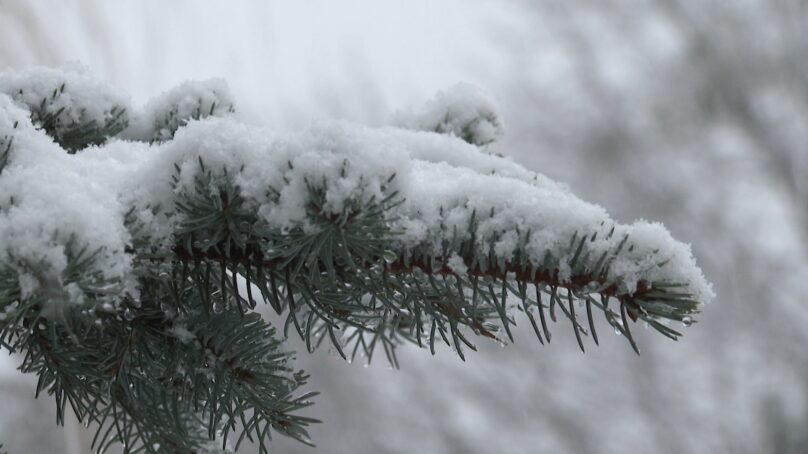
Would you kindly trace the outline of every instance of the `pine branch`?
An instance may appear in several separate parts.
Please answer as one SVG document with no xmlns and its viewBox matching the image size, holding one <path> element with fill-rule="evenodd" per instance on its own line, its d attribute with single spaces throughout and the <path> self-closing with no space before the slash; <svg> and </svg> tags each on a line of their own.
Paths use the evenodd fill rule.
<svg viewBox="0 0 808 454">
<path fill-rule="evenodd" d="M 63 425 L 65 411 L 70 407 L 80 420 L 98 423 L 95 446 L 101 452 L 115 443 L 122 443 L 129 452 L 162 452 L 160 447 L 176 450 L 195 449 L 232 432 L 259 443 L 264 453 L 268 427 L 309 444 L 305 427 L 317 421 L 292 414 L 310 405 L 311 392 L 295 398 L 294 392 L 308 377 L 285 367 L 290 355 L 282 352 L 273 330 L 256 314 L 240 315 L 236 312 L 216 312 L 200 303 L 192 288 L 178 288 L 182 283 L 146 271 L 142 280 L 143 298 L 126 302 L 119 309 L 92 303 L 48 313 L 42 310 L 45 296 L 21 299 L 15 270 L 3 269 L 0 273 L 0 293 L 5 301 L 16 301 L 3 307 L 4 315 L 0 321 L 0 338 L 5 349 L 27 353 L 20 371 L 40 375 L 36 393 L 45 391 L 54 396 L 57 406 L 57 421 Z M 92 255 L 79 250 L 71 260 L 72 275 L 86 280 L 92 267 Z M 80 286 L 91 288 L 87 282 L 77 282 Z M 179 276 L 181 271 L 174 269 L 171 274 Z"/>
<path fill-rule="evenodd" d="M 0 93 L 4 92 L 29 110 L 31 122 L 37 127 L 42 129 L 69 153 L 74 153 L 89 146 L 102 144 L 109 138 L 117 135 L 129 125 L 128 108 L 123 98 L 114 93 L 110 87 L 102 85 L 86 74 L 79 72 L 62 73 L 48 69 L 41 69 L 18 74 L 3 74 L 0 80 Z"/>
<path fill-rule="evenodd" d="M 13 136 L 7 136 L 0 138 L 0 174 L 8 163 L 10 156 L 13 143 Z M 12 127 L 16 129 L 17 125 L 16 122 Z"/>
<path fill-rule="evenodd" d="M 228 87 L 224 81 L 217 79 L 202 81 L 188 81 L 150 101 L 144 110 L 144 116 L 139 120 L 142 124 L 135 128 L 141 130 L 134 133 L 133 138 L 154 144 L 171 140 L 179 129 L 192 121 L 212 117 L 222 117 L 227 116 L 235 112 L 234 103 Z"/>
<path fill-rule="evenodd" d="M 626 338 L 638 354 L 628 321 L 642 320 L 673 340 L 682 334 L 662 324 L 660 320 L 688 321 L 698 310 L 698 303 L 689 293 L 677 291 L 684 283 L 640 281 L 632 292 L 622 286 L 621 280 L 610 277 L 609 265 L 622 253 L 634 249 L 625 236 L 614 249 L 595 256 L 587 247 L 601 235 L 611 238 L 615 228 L 572 237 L 569 242 L 572 254 L 566 264 L 548 254 L 539 266 L 524 255 L 513 261 L 498 261 L 491 246 L 488 254 L 479 254 L 475 234 L 478 222 L 473 214 L 466 241 L 448 240 L 440 257 L 420 252 L 401 254 L 388 249 L 396 236 L 391 227 L 391 211 L 401 203 L 394 191 L 379 202 L 352 200 L 339 215 L 324 213 L 326 188 L 307 182 L 309 226 L 282 231 L 261 225 L 254 209 L 223 170 L 218 178 L 201 160 L 193 191 L 184 193 L 175 204 L 185 220 L 178 230 L 173 252 L 163 258 L 191 263 L 208 262 L 221 263 L 222 283 L 238 275 L 246 278 L 279 313 L 287 311 L 286 334 L 292 326 L 311 351 L 328 336 L 333 347 L 347 359 L 341 333 L 345 333 L 352 359 L 359 353 L 372 358 L 374 346 L 382 345 L 391 363 L 396 365 L 395 348 L 402 340 L 430 346 L 432 352 L 438 337 L 464 357 L 462 345 L 476 349 L 459 327 L 465 327 L 480 336 L 502 340 L 500 330 L 513 342 L 510 326 L 516 323 L 508 314 L 507 296 L 515 297 L 530 318 L 536 309 L 544 321 L 544 310 L 559 307 L 572 324 L 579 346 L 584 349 L 580 334 L 594 333 L 593 305 L 604 313 L 607 321 Z M 227 286 L 242 311 L 255 307 L 255 298 L 239 294 L 237 284 Z M 575 304 L 585 305 L 588 331 L 575 313 Z M 466 272 L 458 273 L 449 263 L 450 256 L 459 257 Z M 566 266 L 574 273 L 561 279 L 559 269 Z M 537 297 L 530 297 L 526 290 L 530 285 L 538 289 Z M 548 307 L 539 302 L 541 293 L 550 298 Z M 520 244 L 529 242 L 530 232 L 520 235 Z M 545 338 L 551 339 L 545 320 L 542 326 Z M 608 306 L 615 299 L 620 317 Z M 537 337 L 544 342 L 537 328 Z"/>
<path fill-rule="evenodd" d="M 39 105 L 31 108 L 31 120 L 37 126 L 42 128 L 48 135 L 52 137 L 69 153 L 74 153 L 89 146 L 102 144 L 110 137 L 114 137 L 126 128 L 129 121 L 126 115 L 126 107 L 112 106 L 110 110 L 104 114 L 105 120 L 101 123 L 96 119 L 86 117 L 84 111 L 80 110 L 75 114 L 65 107 L 54 108 L 53 106 L 64 92 L 65 83 L 56 88 L 51 96 L 42 99 Z M 19 96 L 23 97 L 24 93 L 20 91 Z"/>
<path fill-rule="evenodd" d="M 479 339 L 513 342 L 518 311 L 524 313 L 540 343 L 551 343 L 550 322 L 566 317 L 582 350 L 589 334 L 597 345 L 595 310 L 640 353 L 630 326 L 640 320 L 674 341 L 682 335 L 668 326 L 669 321 L 689 325 L 711 293 L 687 248 L 673 241 L 661 227 L 645 224 L 622 226 L 547 180 L 464 142 L 423 133 L 336 128 L 272 142 L 259 132 L 233 121 L 203 118 L 231 113 L 229 95 L 218 82 L 192 83 L 156 99 L 125 135 L 151 143 L 116 145 L 144 153 L 130 174 L 79 155 L 66 157 L 43 134 L 50 134 L 68 153 L 101 142 L 123 130 L 128 120 L 123 102 L 79 74 L 45 94 L 16 89 L 43 75 L 35 72 L 19 77 L 0 75 L 0 87 L 29 109 L 23 112 L 0 94 L 0 188 L 9 193 L 0 200 L 0 347 L 25 354 L 20 371 L 39 375 L 37 390 L 54 396 L 59 424 L 68 410 L 97 429 L 93 446 L 101 453 L 118 442 L 128 452 L 201 451 L 234 438 L 236 450 L 247 439 L 267 453 L 272 431 L 311 445 L 306 428 L 319 421 L 299 414 L 317 393 L 299 393 L 309 377 L 289 365 L 292 359 L 277 331 L 298 333 L 309 352 L 327 343 L 345 359 L 372 358 L 380 348 L 393 367 L 399 367 L 395 349 L 404 342 L 434 351 L 444 342 L 463 359 Z M 445 104 L 455 95 L 446 95 L 409 127 L 443 131 L 474 144 L 487 144 L 499 134 L 500 124 L 486 100 L 470 111 Z M 271 327 L 254 309 L 264 301 L 285 318 L 282 327 Z M 46 158 L 59 154 L 57 173 L 44 162 L 32 166 L 17 150 Z M 118 184 L 112 176 L 93 181 L 81 164 L 135 183 Z M 40 190 L 56 174 L 67 183 Z M 45 70 L 46 88 L 60 78 Z M 84 217 L 99 205 L 90 223 Z M 97 230 L 97 222 L 116 224 Z M 97 190 L 105 184 L 113 196 Z"/>
</svg>

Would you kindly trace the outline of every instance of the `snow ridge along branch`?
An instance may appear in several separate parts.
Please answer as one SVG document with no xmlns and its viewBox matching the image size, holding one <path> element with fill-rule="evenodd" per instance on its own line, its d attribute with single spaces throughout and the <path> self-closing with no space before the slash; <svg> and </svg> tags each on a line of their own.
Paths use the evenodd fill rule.
<svg viewBox="0 0 808 454">
<path fill-rule="evenodd" d="M 463 359 L 477 338 L 514 341 L 513 328 L 522 312 L 542 344 L 551 340 L 549 324 L 561 315 L 569 321 L 582 351 L 586 334 L 598 343 L 594 309 L 640 353 L 629 326 L 639 320 L 673 340 L 682 335 L 670 323 L 689 325 L 713 295 L 688 246 L 674 240 L 661 224 L 639 221 L 625 226 L 612 220 L 603 208 L 579 200 L 566 187 L 525 169 L 501 154 L 502 121 L 489 97 L 464 84 L 441 93 L 422 111 L 397 115 L 394 127 L 371 128 L 342 122 L 322 123 L 299 132 L 283 133 L 238 122 L 230 93 L 223 81 L 188 82 L 134 110 L 126 97 L 79 66 L 58 69 L 38 68 L 0 74 L 0 345 L 9 351 L 26 353 L 20 370 L 40 376 L 38 390 L 55 396 L 59 423 L 67 410 L 97 427 L 96 449 L 122 442 L 130 451 L 203 450 L 214 440 L 225 448 L 232 433 L 236 450 L 244 440 L 252 440 L 266 453 L 271 430 L 311 444 L 306 428 L 317 420 L 298 414 L 316 393 L 298 393 L 308 376 L 291 368 L 292 353 L 283 349 L 283 339 L 297 332 L 310 352 L 326 342 L 349 361 L 382 351 L 392 366 L 399 367 L 396 349 L 405 342 L 435 351 L 444 342 Z M 284 318 L 277 330 L 255 310 L 264 301 Z"/>
</svg>

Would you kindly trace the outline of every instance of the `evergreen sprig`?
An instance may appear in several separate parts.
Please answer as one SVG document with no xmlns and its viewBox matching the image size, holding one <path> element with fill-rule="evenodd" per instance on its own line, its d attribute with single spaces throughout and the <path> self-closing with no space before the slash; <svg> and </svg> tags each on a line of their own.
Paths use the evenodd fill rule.
<svg viewBox="0 0 808 454">
<path fill-rule="evenodd" d="M 55 107 L 60 97 L 64 95 L 66 87 L 65 82 L 55 89 L 49 96 L 41 98 L 41 102 L 37 105 L 29 106 L 32 123 L 36 126 L 41 128 L 67 151 L 71 154 L 92 145 L 99 145 L 105 142 L 108 138 L 116 136 L 128 126 L 129 121 L 126 108 L 122 106 L 112 106 L 108 111 L 104 112 L 104 119 L 101 123 L 97 119 L 87 116 L 87 107 L 79 107 L 67 106 Z M 15 99 L 24 99 L 24 90 L 20 89 L 15 95 Z"/>
<path fill-rule="evenodd" d="M 479 218 L 473 214 L 465 236 L 455 232 L 436 255 L 427 249 L 398 252 L 391 249 L 397 233 L 391 230 L 393 208 L 401 202 L 394 191 L 381 201 L 352 198 L 338 215 L 324 211 L 326 185 L 307 182 L 307 224 L 283 229 L 262 225 L 250 203 L 242 197 L 223 169 L 217 179 L 201 160 L 192 193 L 183 193 L 176 204 L 186 219 L 178 231 L 176 257 L 189 262 L 211 260 L 229 264 L 229 273 L 221 266 L 221 282 L 230 288 L 243 311 L 255 307 L 255 290 L 280 313 L 286 313 L 285 335 L 293 327 L 311 351 L 326 339 L 345 358 L 359 354 L 372 358 L 374 346 L 382 345 L 391 363 L 396 365 L 395 348 L 403 339 L 434 350 L 436 340 L 445 342 L 464 358 L 463 348 L 477 349 L 462 328 L 482 337 L 513 341 L 511 326 L 516 323 L 507 299 L 526 314 L 540 342 L 551 340 L 547 320 L 556 321 L 558 311 L 570 320 L 582 351 L 584 347 L 581 336 L 590 334 L 598 343 L 592 307 L 598 309 L 615 330 L 625 336 L 634 350 L 640 353 L 628 324 L 641 319 L 666 336 L 676 340 L 681 334 L 659 320 L 673 320 L 688 324 L 699 308 L 692 296 L 679 290 L 683 283 L 641 281 L 632 293 L 625 289 L 619 279 L 610 277 L 610 264 L 622 253 L 634 250 L 626 235 L 613 250 L 594 255 L 587 246 L 601 235 L 612 238 L 614 227 L 571 237 L 566 264 L 548 253 L 541 264 L 535 264 L 524 254 L 518 253 L 512 261 L 501 261 L 493 251 L 498 235 L 485 239 L 488 253 L 481 253 L 476 234 Z M 468 271 L 462 275 L 447 265 L 451 256 L 459 255 Z M 238 293 L 237 276 L 245 278 L 247 295 Z M 568 279 L 558 277 L 562 266 L 573 270 Z M 529 242 L 530 231 L 519 234 L 520 245 Z M 278 193 L 273 187 L 267 194 Z"/>
<path fill-rule="evenodd" d="M 146 208 L 180 222 L 167 243 L 153 238 L 133 209 L 125 218 L 132 240 L 128 248 L 136 280 L 136 293 L 126 283 L 106 278 L 96 265 L 100 250 L 71 238 L 65 248 L 67 267 L 56 275 L 41 262 L 13 258 L 0 264 L 0 347 L 24 355 L 20 371 L 38 375 L 37 392 L 54 396 L 58 423 L 63 424 L 66 410 L 96 428 L 93 448 L 102 453 L 118 442 L 127 453 L 202 452 L 216 439 L 224 450 L 232 436 L 236 450 L 247 439 L 265 453 L 273 431 L 311 445 L 307 427 L 319 421 L 299 414 L 317 393 L 299 391 L 309 377 L 289 366 L 294 354 L 285 350 L 278 332 L 254 310 L 263 301 L 284 317 L 283 337 L 296 332 L 310 352 L 326 343 L 349 361 L 364 357 L 369 363 L 379 348 L 393 367 L 399 367 L 395 349 L 405 342 L 436 352 L 436 344 L 445 343 L 463 359 L 481 337 L 502 342 L 514 340 L 515 313 L 523 312 L 540 343 L 551 342 L 550 323 L 563 316 L 569 321 L 582 351 L 587 334 L 598 344 L 594 309 L 640 353 L 629 326 L 640 319 L 674 341 L 681 335 L 664 322 L 690 323 L 699 306 L 685 282 L 641 281 L 632 289 L 611 269 L 615 260 L 635 247 L 626 235 L 610 250 L 595 252 L 596 238 L 612 238 L 616 228 L 602 223 L 596 230 L 574 233 L 564 254 L 547 252 L 537 263 L 524 251 L 534 232 L 517 230 L 517 254 L 505 261 L 494 250 L 505 231 L 478 238 L 479 224 L 497 212 L 473 213 L 465 231 L 443 227 L 441 244 L 406 248 L 400 244 L 395 211 L 404 201 L 394 186 L 396 174 L 389 175 L 379 197 L 367 197 L 363 185 L 336 210 L 328 202 L 329 180 L 310 178 L 305 179 L 305 218 L 297 224 L 278 226 L 259 215 L 260 204 L 246 195 L 227 168 L 212 168 L 200 157 L 190 184 L 177 163 L 172 181 L 172 204 Z M 111 108 L 106 124 L 65 120 L 75 116 L 48 107 L 64 92 L 64 84 L 38 106 L 31 106 L 31 119 L 71 153 L 115 135 L 127 125 L 123 108 Z M 168 110 L 153 141 L 170 140 L 185 121 L 177 107 Z M 8 163 L 13 137 L 0 137 L 0 173 Z M 219 105 L 203 106 L 202 99 L 191 118 L 214 115 Z M 266 186 L 266 199 L 278 201 L 282 188 Z M 35 291 L 25 290 L 24 279 L 36 281 Z M 71 292 L 81 293 L 83 299 L 76 301 Z M 351 162 L 343 162 L 342 176 Z"/>
<path fill-rule="evenodd" d="M 274 330 L 255 313 L 242 315 L 203 304 L 195 286 L 189 285 L 182 272 L 195 273 L 199 270 L 175 266 L 160 266 L 157 274 L 145 270 L 140 282 L 141 298 L 124 300 L 118 307 L 93 301 L 79 307 L 61 307 L 59 312 L 42 310 L 46 304 L 53 304 L 54 295 L 40 294 L 26 298 L 20 296 L 16 270 L 0 269 L 0 295 L 5 303 L 0 328 L 1 344 L 11 352 L 26 353 L 20 371 L 40 375 L 37 391 L 53 395 L 57 404 L 57 422 L 63 423 L 68 405 L 81 420 L 98 424 L 95 447 L 102 452 L 114 442 L 121 442 L 128 452 L 160 452 L 167 447 L 173 452 L 195 449 L 220 436 L 236 431 L 240 439 L 254 439 L 265 453 L 269 428 L 310 444 L 304 427 L 316 421 L 292 413 L 309 405 L 312 393 L 294 397 L 295 390 L 306 382 L 306 375 L 288 368 L 289 353 L 284 352 Z M 71 254 L 72 273 L 88 281 L 91 255 Z M 219 289 L 211 292 L 215 299 L 227 294 Z"/>
<path fill-rule="evenodd" d="M 236 112 L 233 105 L 215 101 L 206 101 L 201 98 L 198 98 L 194 107 L 187 111 L 182 109 L 176 104 L 170 106 L 165 112 L 161 112 L 155 120 L 153 127 L 154 131 L 150 140 L 151 143 L 155 143 L 164 142 L 172 139 L 177 130 L 192 120 L 198 120 L 212 116 L 221 116 Z"/>
<path fill-rule="evenodd" d="M 14 139 L 13 135 L 5 135 L 0 138 L 0 175 L 3 171 L 6 166 L 7 166 L 10 159 L 11 155 L 12 148 L 14 143 Z M 11 129 L 17 129 L 18 125 L 18 122 L 14 122 L 11 126 Z"/>
</svg>

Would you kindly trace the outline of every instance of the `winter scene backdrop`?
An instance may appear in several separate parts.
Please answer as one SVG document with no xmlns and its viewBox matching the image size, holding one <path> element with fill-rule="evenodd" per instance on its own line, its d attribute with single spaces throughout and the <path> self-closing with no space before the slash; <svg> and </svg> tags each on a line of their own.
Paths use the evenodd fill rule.
<svg viewBox="0 0 808 454">
<path fill-rule="evenodd" d="M 447 347 L 432 355 L 411 345 L 400 348 L 400 370 L 390 370 L 384 361 L 349 364 L 325 348 L 310 355 L 295 337 L 288 341 L 298 352 L 296 366 L 312 374 L 308 388 L 322 392 L 308 414 L 324 421 L 310 430 L 316 449 L 277 435 L 270 447 L 284 453 L 685 453 L 800 453 L 808 451 L 808 301 L 808 152 L 808 4 L 802 1 L 688 0 L 677 2 L 480 0 L 311 2 L 78 0 L 59 2 L 0 0 L 0 71 L 80 63 L 102 79 L 130 93 L 136 106 L 186 80 L 224 79 L 230 88 L 241 121 L 291 133 L 325 122 L 344 121 L 372 126 L 401 125 L 438 93 L 460 83 L 487 93 L 502 120 L 502 136 L 490 150 L 564 185 L 581 198 L 604 207 L 620 224 L 642 219 L 662 222 L 676 239 L 688 243 L 717 295 L 677 343 L 642 327 L 634 331 L 642 356 L 602 323 L 600 345 L 581 354 L 572 330 L 556 328 L 551 345 L 539 345 L 528 324 L 519 324 L 516 344 L 482 343 L 462 361 Z M 91 434 L 73 419 L 57 428 L 50 396 L 33 397 L 37 377 L 16 372 L 19 357 L 0 355 L 0 443 L 9 453 L 88 453 Z"/>
</svg>

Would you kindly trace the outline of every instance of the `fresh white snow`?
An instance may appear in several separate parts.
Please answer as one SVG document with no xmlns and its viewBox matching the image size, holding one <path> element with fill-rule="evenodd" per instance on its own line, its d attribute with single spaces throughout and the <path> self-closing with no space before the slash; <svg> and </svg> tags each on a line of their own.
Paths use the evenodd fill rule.
<svg viewBox="0 0 808 454">
<path fill-rule="evenodd" d="M 191 119 L 197 119 L 209 116 L 220 116 L 232 112 L 234 105 L 234 100 L 227 84 L 223 79 L 210 79 L 202 81 L 186 81 L 170 90 L 150 100 L 135 117 L 127 130 L 122 133 L 122 137 L 135 140 L 150 141 L 162 141 L 171 139 L 178 127 L 182 126 Z"/>
<path fill-rule="evenodd" d="M 462 82 L 440 92 L 422 108 L 418 110 L 400 111 L 394 114 L 394 123 L 405 128 L 417 130 L 430 131 L 456 136 L 476 145 L 486 145 L 500 138 L 503 134 L 503 128 L 496 104 L 492 97 L 476 86 Z"/>
<path fill-rule="evenodd" d="M 131 110 L 129 96 L 99 79 L 90 73 L 87 67 L 75 62 L 56 68 L 37 66 L 16 71 L 11 70 L 0 73 L 0 92 L 11 96 L 15 101 L 31 110 L 43 109 L 44 113 L 54 115 L 60 119 L 63 124 L 93 122 L 102 125 L 113 117 L 115 107 Z"/>
<path fill-rule="evenodd" d="M 27 120 L 24 112 L 6 96 L 0 95 L 0 134 L 15 137 L 9 164 L 0 176 L 0 263 L 15 267 L 25 276 L 33 263 L 46 263 L 52 277 L 33 276 L 26 279 L 29 293 L 60 277 L 66 265 L 65 247 L 69 243 L 102 249 L 95 266 L 106 276 L 132 282 L 130 263 L 123 249 L 132 241 L 122 219 L 132 207 L 156 243 L 168 246 L 174 229 L 182 219 L 172 209 L 178 195 L 191 190 L 201 159 L 215 175 L 227 172 L 266 224 L 281 229 L 297 226 L 310 228 L 306 215 L 307 181 L 326 186 L 326 211 L 337 213 L 351 200 L 379 200 L 396 190 L 403 202 L 388 213 L 394 231 L 400 231 L 393 248 L 401 255 L 417 249 L 439 255 L 443 242 L 455 236 L 469 239 L 471 218 L 474 213 L 478 254 L 488 254 L 491 243 L 498 262 L 512 261 L 521 242 L 532 264 L 540 265 L 548 254 L 561 263 L 560 278 L 570 279 L 572 271 L 566 265 L 572 257 L 571 238 L 598 233 L 596 240 L 585 242 L 592 259 L 615 249 L 627 234 L 630 241 L 612 263 L 609 276 L 622 284 L 624 291 L 633 292 L 639 280 L 687 283 L 687 291 L 702 303 L 712 299 L 712 291 L 687 246 L 674 240 L 662 225 L 640 221 L 630 225 L 616 224 L 602 207 L 581 201 L 564 186 L 462 140 L 456 126 L 487 113 L 490 106 L 466 86 L 440 95 L 427 109 L 426 123 L 440 117 L 436 111 L 453 112 L 447 134 L 389 127 L 373 128 L 342 122 L 326 122 L 292 133 L 246 125 L 230 117 L 192 120 L 178 130 L 171 141 L 151 143 L 116 139 L 69 156 Z M 187 83 L 152 102 L 136 118 L 155 118 L 173 109 L 185 116 L 201 98 L 203 107 L 231 101 L 223 82 L 211 81 L 204 83 Z M 75 84 L 75 99 L 92 99 L 98 84 L 87 84 L 85 94 Z M 448 265 L 460 274 L 468 265 L 454 255 Z M 42 70 L 50 82 L 59 82 L 58 70 Z M 480 126 L 474 134 L 488 134 L 492 129 Z M 170 184 L 177 167 L 178 185 Z M 71 71 L 64 71 L 64 78 L 71 80 Z M 25 74 L 38 81 L 37 72 Z"/>
</svg>

